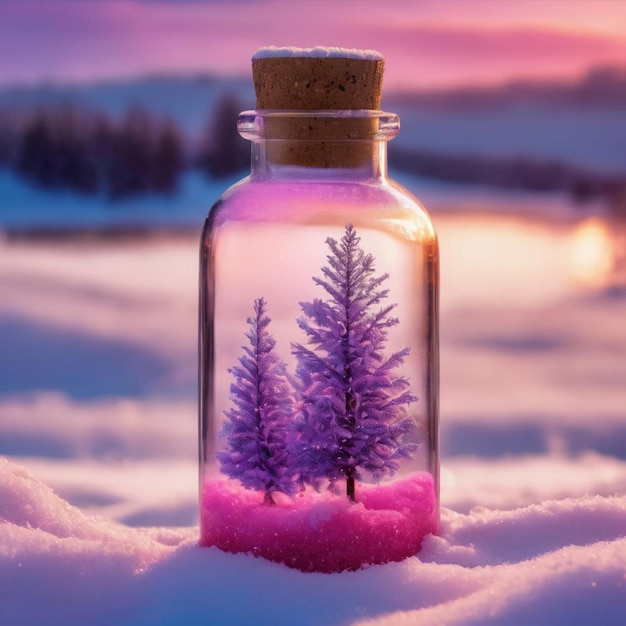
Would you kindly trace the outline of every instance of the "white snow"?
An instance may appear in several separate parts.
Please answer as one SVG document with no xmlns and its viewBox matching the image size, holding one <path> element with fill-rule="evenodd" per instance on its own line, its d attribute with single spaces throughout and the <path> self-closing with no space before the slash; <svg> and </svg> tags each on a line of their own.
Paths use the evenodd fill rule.
<svg viewBox="0 0 626 626">
<path fill-rule="evenodd" d="M 40 190 L 7 169 L 0 169 L 0 230 L 8 228 L 79 228 L 119 226 L 128 228 L 139 227 L 198 227 L 214 200 L 228 186 L 240 178 L 241 174 L 214 181 L 197 171 L 188 172 L 181 177 L 178 191 L 171 197 L 160 194 L 146 194 L 116 201 L 110 201 L 98 195 L 78 194 L 70 190 Z"/>
<path fill-rule="evenodd" d="M 316 58 L 347 58 L 365 60 L 384 60 L 383 55 L 379 51 L 368 49 L 368 50 L 318 46 L 309 48 L 268 46 L 257 49 L 252 58 L 254 60 L 269 58 L 307 57 Z"/>
<path fill-rule="evenodd" d="M 529 624 L 619 624 L 623 614 L 626 561 L 626 497 L 588 497 L 540 504 L 507 512 L 479 509 L 467 516 L 444 509 L 442 536 L 428 540 L 419 558 L 339 575 L 306 574 L 259 559 L 197 547 L 194 529 L 149 528 L 135 529 L 85 515 L 56 496 L 45 484 L 32 478 L 22 467 L 0 459 L 0 586 L 3 596 L 0 611 L 2 624 L 136 624 L 311 624 Z"/>
<path fill-rule="evenodd" d="M 626 308 L 623 268 L 619 270 L 620 223 L 576 213 L 559 197 L 504 196 L 431 185 L 419 195 L 433 210 L 442 250 L 442 524 L 440 536 L 427 538 L 421 553 L 404 561 L 341 574 L 306 574 L 260 559 L 197 546 L 198 490 L 195 383 L 196 365 L 197 243 L 203 215 L 216 190 L 189 179 L 181 195 L 152 209 L 150 199 L 128 201 L 123 211 L 99 201 L 27 190 L 17 179 L 2 174 L 4 226 L 97 226 L 135 223 L 185 226 L 192 230 L 174 237 L 44 240 L 0 237 L 0 625 L 27 626 L 38 624 L 226 625 L 467 624 L 622 624 L 626 597 Z M 592 242 L 607 258 L 587 254 Z M 402 180 L 419 192 L 420 181 Z"/>
</svg>

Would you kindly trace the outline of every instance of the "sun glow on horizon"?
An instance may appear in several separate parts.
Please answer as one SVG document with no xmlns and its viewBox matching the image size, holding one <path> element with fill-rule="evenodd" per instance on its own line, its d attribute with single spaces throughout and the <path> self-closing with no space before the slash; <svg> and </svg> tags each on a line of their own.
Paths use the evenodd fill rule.
<svg viewBox="0 0 626 626">
<path fill-rule="evenodd" d="M 608 283 L 614 264 L 614 258 L 615 254 L 613 238 L 605 222 L 597 217 L 591 217 L 580 223 L 575 230 L 572 237 L 571 266 L 574 277 L 580 284 L 589 287 L 603 287 Z"/>
</svg>

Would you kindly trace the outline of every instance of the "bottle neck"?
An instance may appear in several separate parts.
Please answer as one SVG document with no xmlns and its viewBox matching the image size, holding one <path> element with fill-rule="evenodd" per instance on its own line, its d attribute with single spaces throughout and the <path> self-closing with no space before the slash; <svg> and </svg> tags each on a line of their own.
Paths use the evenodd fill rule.
<svg viewBox="0 0 626 626">
<path fill-rule="evenodd" d="M 239 115 L 238 128 L 241 135 L 252 142 L 252 177 L 291 176 L 323 178 L 385 178 L 387 174 L 387 159 L 386 142 L 396 136 L 399 129 L 399 121 L 396 115 L 379 111 L 361 110 L 304 111 L 272 111 L 263 110 L 245 112 Z"/>
<path fill-rule="evenodd" d="M 370 140 L 303 142 L 296 140 L 261 140 L 252 141 L 251 152 L 251 177 L 266 178 L 284 177 L 338 179 L 385 179 L 387 175 L 387 141 Z"/>
</svg>

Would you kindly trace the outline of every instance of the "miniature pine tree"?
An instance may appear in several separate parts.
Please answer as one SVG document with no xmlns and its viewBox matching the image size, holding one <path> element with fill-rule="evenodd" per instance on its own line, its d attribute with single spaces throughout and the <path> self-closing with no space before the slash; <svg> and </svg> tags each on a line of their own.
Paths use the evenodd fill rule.
<svg viewBox="0 0 626 626">
<path fill-rule="evenodd" d="M 271 319 L 266 315 L 264 298 L 254 301 L 254 317 L 248 318 L 249 330 L 245 333 L 250 345 L 243 347 L 243 355 L 238 358 L 240 364 L 228 369 L 235 379 L 230 388 L 230 396 L 234 406 L 225 413 L 227 419 L 220 434 L 227 440 L 227 448 L 217 454 L 222 471 L 228 476 L 239 480 L 245 488 L 263 491 L 265 504 L 274 504 L 272 494 L 277 491 L 292 494 L 295 486 L 288 468 L 287 447 L 288 423 L 292 416 L 293 402 L 291 387 L 286 377 L 286 366 L 274 350 L 276 342 L 267 329 Z"/>
<path fill-rule="evenodd" d="M 380 287 L 389 275 L 374 276 L 374 258 L 359 247 L 360 240 L 353 226 L 348 225 L 340 242 L 328 237 L 326 242 L 330 249 L 326 264 L 322 269 L 323 278 L 315 277 L 313 281 L 327 292 L 329 299 L 300 303 L 304 316 L 298 319 L 298 324 L 308 337 L 308 345 L 294 344 L 291 349 L 297 360 L 297 373 L 302 384 L 300 408 L 296 422 L 297 435 L 293 444 L 294 468 L 302 481 L 316 485 L 324 478 L 332 483 L 345 478 L 348 499 L 355 501 L 355 482 L 365 469 L 375 480 L 394 473 L 399 467 L 398 458 L 411 456 L 417 445 L 403 441 L 404 437 L 415 426 L 405 407 L 418 399 L 410 392 L 408 380 L 393 373 L 403 362 L 409 351 L 407 347 L 386 358 L 383 353 L 389 329 L 398 324 L 398 319 L 390 316 L 395 304 L 374 310 L 388 295 L 388 290 Z"/>
</svg>

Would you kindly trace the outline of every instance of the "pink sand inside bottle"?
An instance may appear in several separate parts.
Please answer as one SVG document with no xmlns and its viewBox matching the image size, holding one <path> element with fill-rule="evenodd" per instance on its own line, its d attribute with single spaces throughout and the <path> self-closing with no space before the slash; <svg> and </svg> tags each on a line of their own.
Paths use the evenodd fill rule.
<svg viewBox="0 0 626 626">
<path fill-rule="evenodd" d="M 202 530 L 201 545 L 217 547 L 225 551 L 249 553 L 302 570 L 328 573 L 358 569 L 365 565 L 402 560 L 417 553 L 425 535 L 437 532 L 437 505 L 433 479 L 429 473 L 422 472 L 379 486 L 360 486 L 355 504 L 345 498 L 329 493 L 306 492 L 294 498 L 278 498 L 274 506 L 263 505 L 263 493 L 243 489 L 236 481 L 226 479 L 206 480 L 202 492 Z"/>
</svg>

